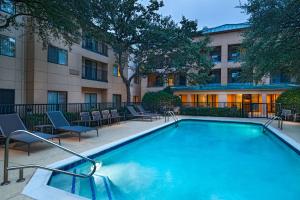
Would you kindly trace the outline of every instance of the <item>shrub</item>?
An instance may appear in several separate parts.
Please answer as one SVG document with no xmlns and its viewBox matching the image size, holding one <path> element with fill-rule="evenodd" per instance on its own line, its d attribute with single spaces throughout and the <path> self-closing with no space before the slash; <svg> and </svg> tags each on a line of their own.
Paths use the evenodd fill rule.
<svg viewBox="0 0 300 200">
<path fill-rule="evenodd" d="M 162 109 L 164 107 L 169 108 L 182 105 L 181 104 L 181 100 L 179 97 L 172 94 L 168 92 L 162 91 L 158 91 L 160 92 L 149 92 L 145 94 L 142 100 L 142 103 L 144 107 L 152 111 L 158 111 Z"/>
<path fill-rule="evenodd" d="M 283 109 L 290 109 L 296 112 L 296 113 L 300 113 L 300 88 L 295 89 L 289 90 L 284 92 L 277 98 L 276 103 L 280 103 L 281 104 Z"/>
<path fill-rule="evenodd" d="M 187 107 L 185 108 L 181 108 L 181 114 L 183 115 L 202 116 L 208 116 L 225 117 L 242 117 L 242 114 L 241 109 L 235 108 L 218 108 L 200 107 Z"/>
</svg>

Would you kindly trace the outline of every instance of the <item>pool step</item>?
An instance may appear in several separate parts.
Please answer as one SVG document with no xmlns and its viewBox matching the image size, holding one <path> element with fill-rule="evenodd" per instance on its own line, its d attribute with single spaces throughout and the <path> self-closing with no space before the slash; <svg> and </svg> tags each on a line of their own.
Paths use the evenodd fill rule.
<svg viewBox="0 0 300 200">
<path fill-rule="evenodd" d="M 71 193 L 74 194 L 75 194 L 76 184 L 76 178 L 74 175 L 72 178 L 72 182 Z M 76 174 L 76 167 L 73 171 L 74 174 Z"/>
<path fill-rule="evenodd" d="M 90 190 L 91 197 L 89 197 L 93 200 L 100 199 L 104 199 L 113 200 L 113 196 L 110 181 L 108 177 L 106 176 L 99 175 L 95 175 L 87 179 L 77 178 L 74 175 L 72 178 L 71 193 L 80 195 L 80 194 L 84 193 L 88 190 Z M 73 169 L 73 173 L 77 173 L 77 169 Z"/>
</svg>

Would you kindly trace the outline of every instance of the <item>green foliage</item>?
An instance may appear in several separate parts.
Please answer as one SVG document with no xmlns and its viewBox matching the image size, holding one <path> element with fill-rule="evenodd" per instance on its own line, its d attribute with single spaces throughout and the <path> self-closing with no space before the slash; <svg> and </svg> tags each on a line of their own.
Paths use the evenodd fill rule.
<svg viewBox="0 0 300 200">
<path fill-rule="evenodd" d="M 218 108 L 200 107 L 183 107 L 180 112 L 182 115 L 201 116 L 207 116 L 226 117 L 242 117 L 242 113 L 240 109 L 236 108 Z"/>
<path fill-rule="evenodd" d="M 293 110 L 297 113 L 300 113 L 300 89 L 292 89 L 294 90 L 289 90 L 284 92 L 277 98 L 276 103 L 280 103 L 281 104 L 283 109 L 289 109 Z"/>
<path fill-rule="evenodd" d="M 299 29 L 300 25 L 300 11 L 299 13 L 300 4 L 300 0 L 249 0 L 246 4 L 242 6 L 246 13 L 250 16 L 249 20 L 250 28 L 245 34 L 245 38 L 243 42 L 243 47 L 245 48 L 244 57 L 245 64 L 242 67 L 243 71 L 242 76 L 246 82 L 254 80 L 258 81 L 265 75 L 276 74 L 284 72 L 286 74 L 296 78 L 299 83 L 300 79 L 300 33 Z"/>
<path fill-rule="evenodd" d="M 11 4 L 15 6 L 15 12 L 8 15 L 0 14 L 0 30 L 12 28 L 12 27 L 16 28 L 28 25 L 25 21 L 28 21 L 30 25 L 30 29 L 39 36 L 43 43 L 45 45 L 49 43 L 50 39 L 64 39 L 64 42 L 68 45 L 80 41 L 81 37 L 81 29 L 86 30 L 91 24 L 92 20 L 90 11 L 92 7 L 92 0 L 57 0 L 53 1 L 49 0 L 18 0 L 6 1 L 0 0 L 0 4 Z M 21 19 L 26 16 L 25 20 Z"/>
<path fill-rule="evenodd" d="M 184 16 L 179 24 L 175 23 L 170 17 L 160 17 L 159 22 L 151 24 L 151 28 L 145 32 L 144 42 L 136 46 L 134 53 L 136 56 L 135 61 L 140 67 L 140 74 L 146 75 L 152 73 L 159 73 L 162 78 L 166 80 L 169 74 L 177 73 L 178 74 L 185 75 L 191 84 L 202 84 L 207 83 L 212 64 L 208 56 L 207 56 L 210 49 L 207 46 L 209 41 L 207 37 L 198 41 L 193 40 L 193 37 L 197 31 L 197 25 L 196 21 L 187 20 Z"/>
<path fill-rule="evenodd" d="M 172 94 L 168 93 L 164 91 L 160 91 L 158 92 L 147 92 L 144 96 L 142 100 L 142 104 L 148 109 L 154 111 L 158 111 L 162 109 L 164 107 L 170 108 L 176 106 L 180 106 L 181 104 L 181 100 L 179 97 Z"/>
<path fill-rule="evenodd" d="M 46 115 L 44 114 L 29 114 L 25 116 L 24 122 L 26 123 L 26 127 L 28 127 L 32 128 L 37 125 L 45 124 L 45 119 L 47 119 Z"/>
<path fill-rule="evenodd" d="M 118 64 L 121 77 L 126 86 L 127 94 L 127 102 L 130 102 L 130 84 L 132 79 L 138 74 L 138 70 L 136 70 L 131 77 L 127 77 L 127 69 L 128 55 L 132 55 L 133 48 L 144 41 L 144 35 L 149 28 L 149 23 L 156 21 L 158 16 L 157 12 L 163 4 L 161 1 L 153 0 L 149 1 L 148 5 L 145 5 L 137 0 L 111 0 L 107 1 L 98 1 L 93 8 L 93 20 L 96 26 L 94 32 L 94 36 L 108 43 L 114 51 L 116 58 L 116 63 Z"/>
</svg>

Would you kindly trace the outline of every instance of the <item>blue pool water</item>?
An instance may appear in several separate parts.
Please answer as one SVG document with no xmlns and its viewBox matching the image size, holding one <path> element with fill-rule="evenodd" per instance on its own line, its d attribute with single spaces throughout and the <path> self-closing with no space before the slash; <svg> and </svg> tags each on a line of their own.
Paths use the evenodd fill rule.
<svg viewBox="0 0 300 200">
<path fill-rule="evenodd" d="M 179 123 L 179 127 L 170 126 L 159 130 L 147 136 L 104 154 L 95 157 L 96 161 L 103 162 L 103 166 L 97 170 L 92 179 L 73 178 L 69 176 L 59 174 L 53 175 L 49 182 L 51 186 L 92 199 L 119 199 L 123 200 L 136 199 L 152 199 L 165 200 L 184 199 L 223 200 L 258 200 L 262 199 L 283 200 L 300 200 L 300 156 L 271 133 L 262 133 L 262 126 L 249 124 L 228 123 L 186 120 Z M 78 172 L 89 172 L 91 164 L 83 163 L 68 170 Z"/>
</svg>

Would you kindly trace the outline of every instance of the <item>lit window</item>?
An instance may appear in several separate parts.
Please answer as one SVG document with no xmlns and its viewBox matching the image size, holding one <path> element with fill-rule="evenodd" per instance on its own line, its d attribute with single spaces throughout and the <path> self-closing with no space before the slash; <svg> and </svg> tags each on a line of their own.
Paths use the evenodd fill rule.
<svg viewBox="0 0 300 200">
<path fill-rule="evenodd" d="M 16 42 L 14 38 L 9 37 L 2 35 L 0 35 L 0 55 L 8 56 L 13 57 L 15 57 L 16 47 Z"/>
<path fill-rule="evenodd" d="M 113 76 L 120 77 L 120 69 L 118 65 L 116 63 L 113 67 Z"/>
</svg>

